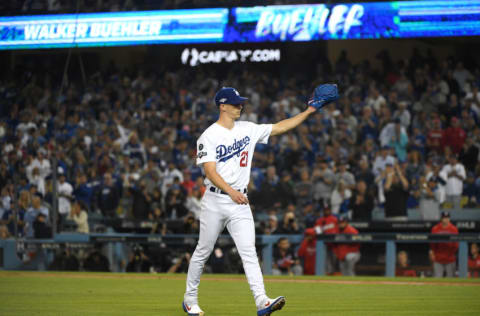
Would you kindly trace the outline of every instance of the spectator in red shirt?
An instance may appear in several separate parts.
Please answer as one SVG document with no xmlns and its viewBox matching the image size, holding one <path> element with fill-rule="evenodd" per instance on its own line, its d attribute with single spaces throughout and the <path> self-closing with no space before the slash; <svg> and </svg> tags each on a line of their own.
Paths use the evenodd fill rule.
<svg viewBox="0 0 480 316">
<path fill-rule="evenodd" d="M 433 125 L 427 134 L 427 147 L 429 151 L 434 151 L 438 153 L 442 153 L 442 148 L 443 148 L 442 144 L 443 132 L 440 119 L 437 118 L 433 120 Z"/>
<path fill-rule="evenodd" d="M 466 133 L 460 125 L 460 122 L 457 117 L 451 117 L 451 126 L 445 130 L 443 134 L 442 141 L 442 145 L 450 147 L 453 153 L 459 154 L 464 144 L 466 137 Z"/>
<path fill-rule="evenodd" d="M 181 184 L 181 185 L 187 193 L 187 196 L 191 195 L 194 185 L 195 187 L 195 183 L 191 178 L 191 173 L 187 170 L 186 169 L 183 173 L 183 177 L 184 181 Z"/>
<path fill-rule="evenodd" d="M 340 243 L 335 246 L 335 253 L 339 261 L 340 270 L 343 276 L 355 276 L 355 265 L 360 259 L 360 251 L 359 253 L 360 245 L 357 243 Z M 338 227 L 338 234 L 358 234 L 358 230 L 353 227 L 349 225 L 346 217 L 342 217 L 339 222 Z"/>
<path fill-rule="evenodd" d="M 397 255 L 397 265 L 395 274 L 396 276 L 407 277 L 416 277 L 416 271 L 410 268 L 408 255 L 406 251 L 400 251 Z"/>
<path fill-rule="evenodd" d="M 452 242 L 440 243 L 431 243 L 430 247 L 431 249 L 429 254 L 432 262 L 433 260 L 434 277 L 443 277 L 445 272 L 447 277 L 453 277 L 455 273 L 456 253 L 458 249 L 458 242 Z M 442 212 L 441 221 L 431 229 L 431 234 L 458 234 L 458 229 L 450 221 L 450 214 L 447 212 Z"/>
<path fill-rule="evenodd" d="M 315 275 L 316 251 L 316 233 L 314 228 L 307 228 L 305 231 L 305 237 L 300 246 L 298 252 L 298 257 L 303 258 L 303 270 L 305 275 Z"/>
<path fill-rule="evenodd" d="M 323 216 L 319 218 L 316 222 L 315 226 L 315 230 L 317 234 L 333 234 L 337 233 L 338 227 L 338 221 L 337 217 L 332 214 L 330 207 L 326 207 L 323 212 Z M 330 243 L 326 243 L 326 263 L 325 270 L 326 274 L 330 275 L 335 272 L 336 258 L 334 251 L 334 244 Z"/>
<path fill-rule="evenodd" d="M 471 256 L 468 261 L 468 266 L 470 274 L 470 277 L 476 278 L 480 277 L 480 259 L 479 248 L 477 244 L 476 243 L 472 243 L 470 248 Z"/>
</svg>

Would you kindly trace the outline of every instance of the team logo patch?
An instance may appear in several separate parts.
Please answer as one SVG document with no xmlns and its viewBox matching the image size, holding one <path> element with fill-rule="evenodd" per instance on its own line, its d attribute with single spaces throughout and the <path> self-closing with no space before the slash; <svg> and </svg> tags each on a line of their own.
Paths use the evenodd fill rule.
<svg viewBox="0 0 480 316">
<path fill-rule="evenodd" d="M 234 91 L 237 96 L 239 96 L 239 92 L 238 91 L 234 89 L 233 91 Z"/>
<path fill-rule="evenodd" d="M 222 103 L 223 103 L 227 101 L 227 98 L 223 98 L 219 100 L 221 104 Z"/>
<path fill-rule="evenodd" d="M 197 155 L 197 156 L 199 159 L 207 155 L 207 152 L 199 152 Z"/>
<path fill-rule="evenodd" d="M 199 144 L 199 150 L 201 151 L 203 148 L 204 147 L 203 144 Z"/>
</svg>

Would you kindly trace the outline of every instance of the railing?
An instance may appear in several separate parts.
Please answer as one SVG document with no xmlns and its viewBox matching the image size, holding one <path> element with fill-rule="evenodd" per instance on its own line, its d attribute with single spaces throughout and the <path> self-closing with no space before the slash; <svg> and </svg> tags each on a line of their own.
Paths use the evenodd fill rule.
<svg viewBox="0 0 480 316">
<path fill-rule="evenodd" d="M 326 252 L 325 242 L 334 243 L 386 243 L 385 277 L 395 277 L 396 255 L 396 244 L 401 243 L 459 242 L 458 258 L 459 262 L 459 277 L 466 278 L 468 274 L 468 242 L 480 242 L 480 233 L 464 233 L 457 235 L 453 235 L 418 233 L 375 233 L 367 234 L 363 233 L 356 235 L 317 235 L 316 252 L 316 275 L 324 275 Z M 28 239 L 18 240 L 12 239 L 0 240 L 0 269 L 10 270 L 25 269 L 40 269 L 39 265 L 46 264 L 38 261 L 37 266 L 30 264 L 29 268 L 17 257 L 18 245 L 34 244 L 41 249 L 55 249 L 64 244 L 81 244 L 104 243 L 108 244 L 107 256 L 113 263 L 113 248 L 122 243 L 155 243 L 164 242 L 168 244 L 182 244 L 185 238 L 196 239 L 199 235 L 168 235 L 128 234 L 109 233 L 105 234 L 57 234 L 54 239 Z M 284 237 L 294 244 L 299 244 L 303 239 L 303 235 L 262 235 L 257 237 L 257 245 L 262 245 L 263 270 L 266 275 L 272 274 L 273 248 L 279 239 Z M 228 235 L 220 235 L 221 239 L 228 239 L 232 242 Z M 48 261 L 48 255 L 43 259 Z"/>
<path fill-rule="evenodd" d="M 325 242 L 334 243 L 386 243 L 385 277 L 395 277 L 396 255 L 396 247 L 397 243 L 421 243 L 444 242 L 459 242 L 458 257 L 459 262 L 458 266 L 459 270 L 459 277 L 466 278 L 468 274 L 468 242 L 480 242 L 480 233 L 474 233 L 454 235 L 440 234 L 414 233 L 373 233 L 369 234 L 347 235 L 338 234 L 332 235 L 321 235 L 317 236 L 316 251 L 316 267 L 315 269 L 316 275 L 325 275 L 325 259 L 326 257 Z M 264 244 L 263 253 L 263 270 L 265 274 L 272 274 L 272 257 L 273 245 L 277 242 L 279 238 L 286 237 L 292 242 L 297 243 L 301 241 L 303 236 L 281 235 L 272 235 L 268 236 L 261 236 L 262 244 Z"/>
</svg>

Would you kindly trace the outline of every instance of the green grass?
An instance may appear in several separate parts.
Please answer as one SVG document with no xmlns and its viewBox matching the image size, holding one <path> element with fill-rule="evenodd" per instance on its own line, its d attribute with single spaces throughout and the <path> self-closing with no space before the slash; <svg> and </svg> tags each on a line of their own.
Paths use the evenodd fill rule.
<svg viewBox="0 0 480 316">
<path fill-rule="evenodd" d="M 64 316 L 85 315 L 136 315 L 181 316 L 186 315 L 181 309 L 181 303 L 185 286 L 185 275 L 114 274 L 30 272 L 0 272 L 0 315 L 60 315 Z M 272 297 L 285 294 L 287 303 L 283 310 L 272 315 L 282 316 L 348 316 L 444 316 L 480 315 L 480 282 L 473 280 L 392 279 L 382 278 L 332 278 L 301 277 L 295 278 L 267 277 L 265 281 L 268 294 Z M 236 275 L 232 276 L 206 275 L 200 286 L 200 303 L 207 316 L 246 315 L 256 315 L 256 311 L 248 285 L 244 277 Z M 360 281 L 365 282 L 352 284 L 319 283 L 313 280 L 331 281 Z M 389 280 L 394 284 L 377 284 Z M 422 284 L 407 284 L 408 280 Z"/>
</svg>

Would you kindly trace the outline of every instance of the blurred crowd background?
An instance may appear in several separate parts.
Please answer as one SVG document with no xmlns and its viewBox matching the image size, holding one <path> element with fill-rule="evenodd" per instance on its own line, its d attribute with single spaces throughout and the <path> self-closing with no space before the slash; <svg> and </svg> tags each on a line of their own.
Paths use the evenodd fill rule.
<svg viewBox="0 0 480 316">
<path fill-rule="evenodd" d="M 271 137 L 268 145 L 258 145 L 255 153 L 248 193 L 255 217 L 258 234 L 308 234 L 327 213 L 348 222 L 410 221 L 413 214 L 424 221 L 440 221 L 442 212 L 480 211 L 480 66 L 475 61 L 454 56 L 439 59 L 433 51 L 413 49 L 411 55 L 396 61 L 386 51 L 379 51 L 375 58 L 380 61 L 381 68 L 373 68 L 369 61 L 354 64 L 344 50 L 335 61 L 320 57 L 308 72 L 289 69 L 274 75 L 252 65 L 228 65 L 229 70 L 205 67 L 156 70 L 148 67 L 124 67 L 113 63 L 90 74 L 64 75 L 63 67 L 52 62 L 17 64 L 13 70 L 0 74 L 0 237 L 50 238 L 53 230 L 85 233 L 130 231 L 164 235 L 177 234 L 197 234 L 201 198 L 205 190 L 202 171 L 195 163 L 197 138 L 219 115 L 212 97 L 221 86 L 232 86 L 250 98 L 240 119 L 261 123 L 273 123 L 300 113 L 306 106 L 306 101 L 317 84 L 331 82 L 338 83 L 341 98 L 310 118 L 297 129 L 279 137 Z M 80 11 L 107 11 L 179 8 L 205 5 L 206 1 L 111 1 L 83 0 Z M 131 249 L 134 271 L 149 269 L 152 265 L 140 263 L 165 261 L 159 271 L 181 271 L 187 267 L 189 251 L 164 255 L 165 249 L 146 253 L 140 244 Z M 32 1 L 5 1 L 0 6 L 0 12 L 17 14 L 74 12 L 70 1 Z M 238 260 L 228 259 L 220 253 L 211 258 L 224 258 L 221 264 L 211 264 L 212 269 L 242 270 Z M 293 251 L 287 240 L 281 240 L 276 257 L 285 258 L 288 251 Z M 55 263 L 62 268 L 70 255 L 67 250 Z M 236 259 L 235 248 L 216 248 L 219 252 L 228 251 Z M 96 249 L 91 256 L 95 262 L 103 261 Z M 53 204 L 58 204 L 57 222 L 53 221 Z M 54 177 L 58 198 L 54 201 Z M 195 243 L 187 239 L 185 245 L 193 247 Z M 276 5 L 290 1 L 275 1 Z"/>
<path fill-rule="evenodd" d="M 305 102 L 315 85 L 322 82 L 337 82 L 342 95 L 341 99 L 313 116 L 296 130 L 280 137 L 272 137 L 267 145 L 259 145 L 255 153 L 248 195 L 255 215 L 258 234 L 300 234 L 312 227 L 328 208 L 336 216 L 356 221 L 409 220 L 409 210 L 416 210 L 424 220 L 439 221 L 441 211 L 461 212 L 465 209 L 478 209 L 480 198 L 480 167 L 479 160 L 480 130 L 478 119 L 480 112 L 480 69 L 456 59 L 437 60 L 435 56 L 415 50 L 408 59 L 393 62 L 387 53 L 382 55 L 383 69 L 373 70 L 368 63 L 352 64 L 345 52 L 332 64 L 325 60 L 315 65 L 315 71 L 309 74 L 285 73 L 277 78 L 249 66 L 232 66 L 232 71 L 224 74 L 205 68 L 158 72 L 147 69 L 119 69 L 113 65 L 90 76 L 85 86 L 72 78 L 66 82 L 63 92 L 58 95 L 62 77 L 54 70 L 48 71 L 37 64 L 23 65 L 0 82 L 1 103 L 0 138 L 2 149 L 0 172 L 2 234 L 42 238 L 51 236 L 53 195 L 53 157 L 57 162 L 58 231 L 103 232 L 111 228 L 117 231 L 136 230 L 163 235 L 197 233 L 201 197 L 205 190 L 201 169 L 195 165 L 196 139 L 219 116 L 212 97 L 220 86 L 234 86 L 250 98 L 240 119 L 261 123 L 272 123 L 292 116 L 305 109 Z"/>
<path fill-rule="evenodd" d="M 326 61 L 317 65 L 315 74 L 287 74 L 277 79 L 246 65 L 225 75 L 199 68 L 193 73 L 184 69 L 159 73 L 148 69 L 120 70 L 114 67 L 91 75 L 86 86 L 73 80 L 68 81 L 62 94 L 58 95 L 59 82 L 54 74 L 34 65 L 15 71 L 15 76 L 1 80 L 0 89 L 2 96 L 0 130 L 2 153 L 0 181 L 3 219 L 8 221 L 11 210 L 16 208 L 21 220 L 17 234 L 33 233 L 23 218 L 32 209 L 41 210 L 49 219 L 52 203 L 52 157 L 57 161 L 59 225 L 75 219 L 85 210 L 84 222 L 89 217 L 104 219 L 107 226 L 123 219 L 157 222 L 151 229 L 164 234 L 196 232 L 201 197 L 205 189 L 201 170 L 195 163 L 195 140 L 219 115 L 212 98 L 220 86 L 234 86 L 250 98 L 241 119 L 262 123 L 273 123 L 301 112 L 314 85 L 321 82 L 338 82 L 342 98 L 313 116 L 296 130 L 280 137 L 272 137 L 268 145 L 258 145 L 253 163 L 249 197 L 257 217 L 259 233 L 297 233 L 313 225 L 326 206 L 336 215 L 346 215 L 351 219 L 365 221 L 380 219 L 408 220 L 408 209 L 418 209 L 425 220 L 439 220 L 441 208 L 476 208 L 480 199 L 480 170 L 479 159 L 480 129 L 477 118 L 480 113 L 479 68 L 466 68 L 461 60 L 438 60 L 415 51 L 407 61 L 391 62 L 385 55 L 383 71 L 375 71 L 366 64 L 352 65 L 345 53 L 332 65 Z M 192 224 L 168 226 L 168 222 L 180 219 Z M 388 179 L 394 190 L 384 190 Z M 79 225 L 87 233 L 92 225 Z M 272 214 L 280 221 L 274 224 Z M 9 221 L 9 233 L 14 233 Z M 287 225 L 292 218 L 295 225 Z"/>
</svg>

